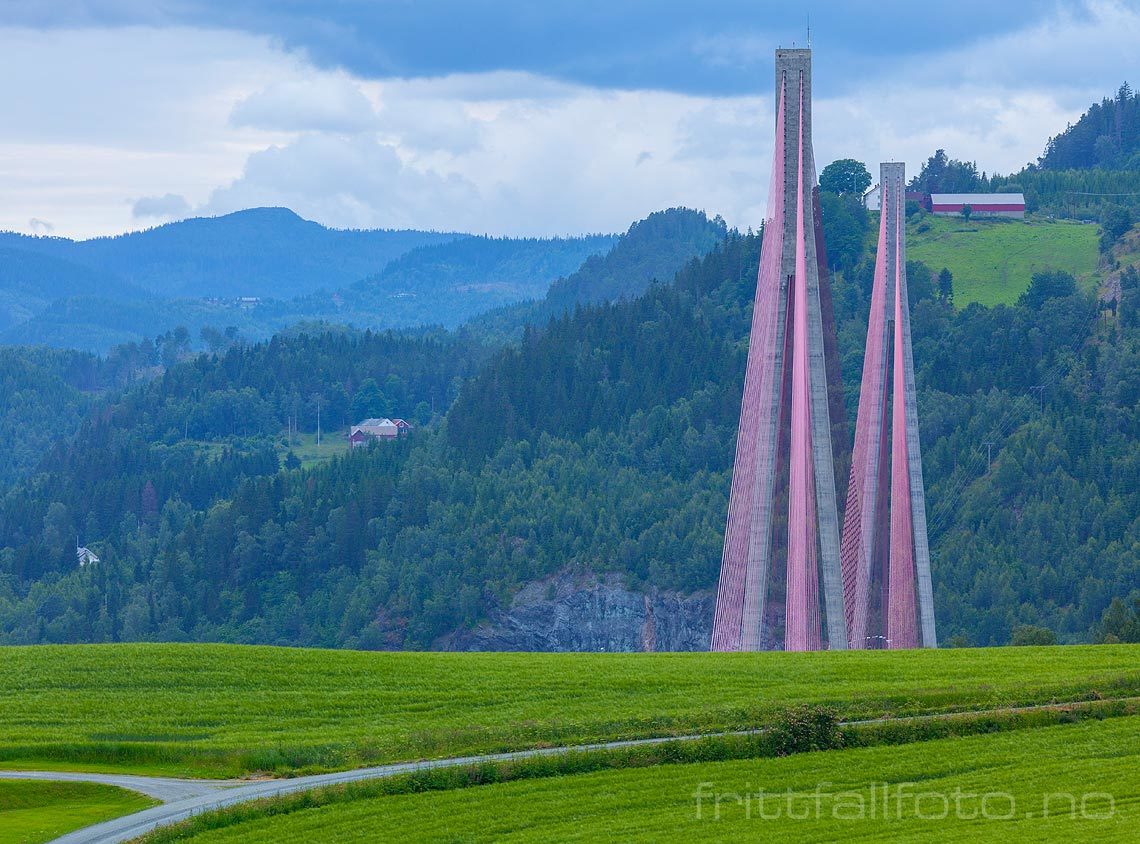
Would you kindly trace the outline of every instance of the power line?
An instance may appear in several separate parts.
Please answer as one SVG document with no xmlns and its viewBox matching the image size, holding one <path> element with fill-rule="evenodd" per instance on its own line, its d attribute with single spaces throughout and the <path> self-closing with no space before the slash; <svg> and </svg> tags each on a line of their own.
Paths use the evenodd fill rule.
<svg viewBox="0 0 1140 844">
<path fill-rule="evenodd" d="M 1067 191 L 1062 191 L 1065 195 L 1088 196 L 1109 197 L 1132 196 L 1140 196 L 1140 192 L 1120 193 L 1101 193 L 1089 192 Z"/>
</svg>

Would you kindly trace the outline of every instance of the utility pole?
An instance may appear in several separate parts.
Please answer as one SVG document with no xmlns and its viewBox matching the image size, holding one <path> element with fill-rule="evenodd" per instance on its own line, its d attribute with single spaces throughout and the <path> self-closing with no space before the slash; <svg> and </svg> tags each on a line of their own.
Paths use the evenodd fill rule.
<svg viewBox="0 0 1140 844">
<path fill-rule="evenodd" d="M 316 405 L 316 446 L 319 452 L 321 444 L 322 434 L 321 425 L 322 421 L 321 417 L 322 413 L 323 397 L 323 393 L 315 392 L 310 395 L 310 401 Z"/>
<path fill-rule="evenodd" d="M 987 472 L 988 474 L 992 467 L 992 448 L 996 443 L 993 441 L 986 441 L 983 443 L 987 448 Z"/>
<path fill-rule="evenodd" d="M 1040 398 L 1040 411 L 1043 416 L 1044 409 L 1044 393 L 1047 385 L 1036 385 L 1029 388 L 1031 392 L 1038 391 Z"/>
</svg>

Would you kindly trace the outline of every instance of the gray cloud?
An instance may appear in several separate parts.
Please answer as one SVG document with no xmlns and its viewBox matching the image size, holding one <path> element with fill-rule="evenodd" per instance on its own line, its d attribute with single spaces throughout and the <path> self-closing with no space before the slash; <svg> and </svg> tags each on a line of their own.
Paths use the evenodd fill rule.
<svg viewBox="0 0 1140 844">
<path fill-rule="evenodd" d="M 132 217 L 136 219 L 155 219 L 168 220 L 184 218 L 190 213 L 190 206 L 186 199 L 178 194 L 169 193 L 159 196 L 141 197 L 132 204 Z"/>
<path fill-rule="evenodd" d="M 541 4 L 528 0 L 433 0 L 429 3 L 307 0 L 103 0 L 26 0 L 9 4 L 3 15 L 9 22 L 64 28 L 132 23 L 182 25 L 243 31 L 268 36 L 321 66 L 343 68 L 363 77 L 435 78 L 452 74 L 481 75 L 506 69 L 606 89 L 648 89 L 706 95 L 740 95 L 766 89 L 761 73 L 769 43 L 790 43 L 805 36 L 805 4 L 755 0 L 721 0 L 711 14 L 707 5 L 684 0 L 555 0 Z M 923 54 L 948 50 L 993 34 L 1020 30 L 1060 8 L 1085 9 L 1081 0 L 960 0 L 917 3 L 912 0 L 830 0 L 812 5 L 816 40 L 836 90 L 848 89 L 855 80 L 852 69 L 883 65 L 883 44 L 889 44 L 893 59 L 910 61 Z"/>
<path fill-rule="evenodd" d="M 36 235 L 49 235 L 55 230 L 55 226 L 51 222 L 34 217 L 28 220 L 28 228 Z"/>
<path fill-rule="evenodd" d="M 727 156 L 741 156 L 759 160 L 771 145 L 771 116 L 774 111 L 771 98 L 738 98 L 713 100 L 695 111 L 684 116 L 679 125 L 681 143 L 676 155 L 679 159 L 723 160 Z"/>
</svg>

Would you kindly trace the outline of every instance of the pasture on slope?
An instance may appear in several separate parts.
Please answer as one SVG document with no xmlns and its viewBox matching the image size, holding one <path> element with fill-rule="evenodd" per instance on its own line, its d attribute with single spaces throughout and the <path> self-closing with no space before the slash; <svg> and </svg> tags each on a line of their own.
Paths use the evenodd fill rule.
<svg viewBox="0 0 1140 844">
<path fill-rule="evenodd" d="M 1028 287 L 1033 274 L 1045 270 L 1063 270 L 1072 274 L 1085 289 L 1091 286 L 1099 257 L 1098 248 L 1098 226 L 1069 221 L 1030 219 L 1024 221 L 971 219 L 925 215 L 920 222 L 907 225 L 907 260 L 923 262 L 936 275 L 944 266 L 952 272 L 955 306 L 961 308 L 974 301 L 986 306 L 1014 303 Z"/>
<path fill-rule="evenodd" d="M 1140 645 L 830 653 L 648 654 L 351 652 L 227 645 L 125 644 L 117 645 L 12 647 L 0 649 L 0 765 L 9 769 L 36 768 L 227 776 L 257 771 L 295 772 L 623 738 L 752 728 L 791 706 L 804 703 L 831 705 L 844 720 L 1140 695 Z"/>
<path fill-rule="evenodd" d="M 1007 841 L 1133 841 L 1140 821 L 1140 743 L 1140 716 L 994 734 L 951 738 L 905 745 L 847 749 L 741 761 L 673 765 L 517 781 L 452 790 L 369 797 L 276 815 L 270 802 L 261 817 L 177 837 L 200 844 L 237 844 L 241 842 L 367 842 L 612 840 L 654 842 L 658 841 L 799 840 L 976 841 L 983 838 Z"/>
</svg>

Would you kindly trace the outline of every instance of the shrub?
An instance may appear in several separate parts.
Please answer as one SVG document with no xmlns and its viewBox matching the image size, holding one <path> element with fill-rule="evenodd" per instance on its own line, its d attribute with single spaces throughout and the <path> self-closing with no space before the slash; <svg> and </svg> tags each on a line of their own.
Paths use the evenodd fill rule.
<svg viewBox="0 0 1140 844">
<path fill-rule="evenodd" d="M 798 753 L 837 748 L 843 746 L 843 737 L 840 731 L 838 715 L 833 708 L 818 706 L 803 706 L 786 710 L 770 725 L 769 733 L 773 755 L 782 756 Z"/>
<path fill-rule="evenodd" d="M 1022 624 L 1013 628 L 1011 638 L 1011 644 L 1017 646 L 1044 645 L 1053 645 L 1057 644 L 1056 634 L 1050 629 L 1036 625 Z"/>
</svg>

